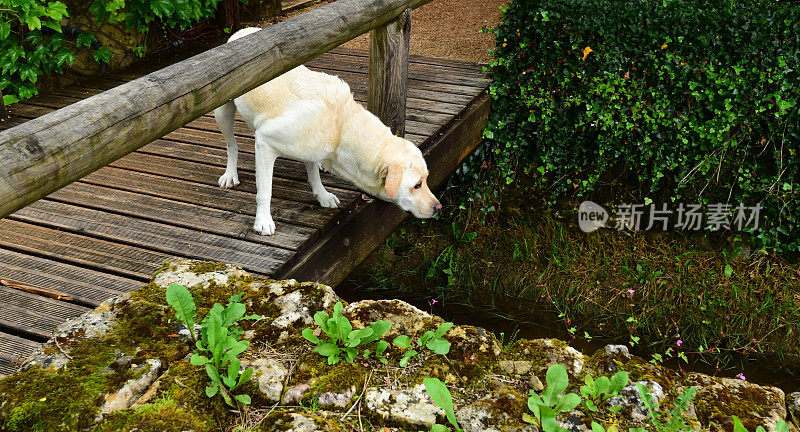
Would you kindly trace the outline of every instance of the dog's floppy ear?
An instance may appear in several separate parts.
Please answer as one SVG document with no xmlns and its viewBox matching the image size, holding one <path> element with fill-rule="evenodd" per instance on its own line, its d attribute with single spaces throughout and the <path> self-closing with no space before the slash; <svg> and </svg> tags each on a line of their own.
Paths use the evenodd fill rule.
<svg viewBox="0 0 800 432">
<path fill-rule="evenodd" d="M 394 164 L 389 165 L 387 173 L 385 180 L 385 187 L 387 194 L 389 198 L 393 198 L 397 193 L 400 187 L 405 169 L 399 164 Z"/>
</svg>

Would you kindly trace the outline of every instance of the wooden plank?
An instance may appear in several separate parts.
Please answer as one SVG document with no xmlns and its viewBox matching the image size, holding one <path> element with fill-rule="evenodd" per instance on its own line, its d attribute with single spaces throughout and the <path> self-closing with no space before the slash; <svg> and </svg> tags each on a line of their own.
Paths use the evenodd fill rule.
<svg viewBox="0 0 800 432">
<path fill-rule="evenodd" d="M 251 242 L 133 218 L 51 201 L 41 200 L 13 214 L 11 218 L 18 220 L 55 227 L 70 232 L 83 234 L 174 255 L 233 263 L 262 274 L 269 274 L 292 255 L 292 251 L 276 247 L 267 247 Z M 289 237 L 283 241 L 293 241 Z"/>
<path fill-rule="evenodd" d="M 4 332 L 0 331 L 0 378 L 4 375 L 9 375 L 15 372 L 21 361 L 25 359 L 37 349 L 41 344 L 37 342 Z"/>
<path fill-rule="evenodd" d="M 152 274 L 141 280 L 126 278 L 95 270 L 53 260 L 25 254 L 5 249 L 0 249 L 0 277 L 6 277 L 46 288 L 56 289 L 69 295 L 86 304 L 94 306 L 109 298 L 140 287 Z"/>
<path fill-rule="evenodd" d="M 431 0 L 339 0 L 229 43 L 223 45 L 52 113 L 0 132 L 0 218 L 5 216 L 135 150 L 269 80 L 371 29 L 393 20 L 405 10 L 423 5 Z"/>
<path fill-rule="evenodd" d="M 63 321 L 73 318 L 91 310 L 92 308 L 50 298 L 18 290 L 0 285 L 0 304 L 13 306 L 56 318 L 61 321 Z"/>
<path fill-rule="evenodd" d="M 79 183 L 113 188 L 121 190 L 160 197 L 175 201 L 191 203 L 201 203 L 205 207 L 251 216 L 255 216 L 255 194 L 234 189 L 223 189 L 218 186 L 192 182 L 185 179 L 168 178 L 150 174 L 109 167 L 105 167 L 80 180 Z M 322 208 L 309 193 L 308 202 L 290 201 L 273 197 L 272 214 L 275 219 L 309 227 L 321 229 L 328 225 L 338 212 L 338 209 Z"/>
<path fill-rule="evenodd" d="M 490 81 L 481 75 L 475 74 L 466 74 L 460 71 L 455 71 L 444 68 L 438 68 L 434 66 L 409 63 L 408 77 L 417 81 L 449 85 L 451 90 L 470 91 L 469 89 L 485 87 Z M 340 56 L 323 57 L 321 56 L 308 62 L 309 67 L 319 67 L 338 70 L 345 72 L 366 72 L 368 69 L 368 59 L 362 57 Z"/>
<path fill-rule="evenodd" d="M 252 231 L 253 217 L 230 211 L 225 211 L 188 203 L 175 201 L 158 197 L 133 193 L 101 186 L 81 183 L 68 186 L 49 195 L 46 199 L 120 214 L 167 224 L 249 241 L 266 245 L 274 245 L 274 238 L 270 236 L 261 236 Z M 297 249 L 316 234 L 318 230 L 284 223 L 280 225 L 283 230 L 275 234 L 297 237 L 296 243 L 291 244 Z"/>
<path fill-rule="evenodd" d="M 65 307 L 60 308 L 45 301 L 50 299 L 26 293 L 14 292 L 4 287 L 0 287 L 0 328 L 11 329 L 24 335 L 45 338 L 49 338 L 56 327 L 67 319 L 76 317 L 91 309 L 72 305 L 77 309 Z M 63 306 L 69 305 L 66 302 Z"/>
<path fill-rule="evenodd" d="M 130 278 L 146 279 L 161 267 L 162 262 L 175 260 L 177 256 L 168 254 L 136 248 L 86 236 L 57 230 L 6 218 L 0 221 L 0 246 L 5 248 L 39 256 L 45 256 L 55 260 L 62 261 Z"/>
<path fill-rule="evenodd" d="M 205 185 L 215 185 L 221 172 L 219 165 L 215 165 L 161 156 L 159 154 L 135 153 L 113 163 L 111 167 L 152 174 L 170 178 L 183 179 L 201 183 Z M 319 205 L 309 187 L 298 182 L 276 177 L 273 181 L 273 196 L 287 200 Z M 227 190 L 231 193 L 242 191 L 255 194 L 255 179 L 254 170 L 239 168 L 239 178 L 242 183 L 234 188 Z M 355 198 L 359 193 L 342 189 L 335 192 L 338 198 L 347 200 Z M 87 179 L 97 173 L 92 173 Z"/>
<path fill-rule="evenodd" d="M 398 18 L 384 26 L 373 29 L 370 33 L 370 49 L 368 79 L 367 109 L 378 117 L 396 136 L 405 136 L 406 102 L 409 66 L 408 60 L 411 30 L 411 9 L 406 9 Z"/>
<path fill-rule="evenodd" d="M 276 278 L 294 278 L 298 280 L 313 281 L 335 286 L 399 225 L 406 216 L 405 212 L 393 204 L 375 200 L 374 202 L 360 205 L 348 213 L 337 226 L 330 230 L 303 253 L 297 255 L 276 272 Z M 428 182 L 433 187 L 440 185 L 480 142 L 484 125 L 488 117 L 491 99 L 484 93 L 454 122 L 442 136 L 431 143 L 423 152 L 431 168 Z M 367 225 L 371 226 L 369 230 L 362 229 Z"/>
</svg>

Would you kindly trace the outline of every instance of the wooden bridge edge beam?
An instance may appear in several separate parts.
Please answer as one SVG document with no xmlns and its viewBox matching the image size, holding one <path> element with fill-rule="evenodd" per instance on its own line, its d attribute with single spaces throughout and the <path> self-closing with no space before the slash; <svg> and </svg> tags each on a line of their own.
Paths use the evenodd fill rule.
<svg viewBox="0 0 800 432">
<path fill-rule="evenodd" d="M 311 246 L 277 271 L 273 277 L 279 279 L 295 279 L 301 281 L 313 281 L 335 287 L 405 219 L 406 213 L 394 204 L 378 200 L 361 203 L 343 218 L 337 226 L 328 232 Z M 488 118 L 491 99 L 484 91 L 472 101 L 464 112 L 442 133 L 433 139 L 423 151 L 431 171 L 428 181 L 432 188 L 443 185 L 446 179 L 467 157 L 480 143 L 485 123 Z M 368 231 L 362 228 L 367 225 L 371 227 Z"/>
</svg>

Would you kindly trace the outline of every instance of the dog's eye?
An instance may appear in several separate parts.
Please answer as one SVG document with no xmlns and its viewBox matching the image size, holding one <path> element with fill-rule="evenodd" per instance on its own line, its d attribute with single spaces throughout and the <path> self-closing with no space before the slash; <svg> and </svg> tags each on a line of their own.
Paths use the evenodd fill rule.
<svg viewBox="0 0 800 432">
<path fill-rule="evenodd" d="M 422 182 L 421 181 L 417 183 L 414 187 L 414 189 L 420 189 L 422 185 Z"/>
</svg>

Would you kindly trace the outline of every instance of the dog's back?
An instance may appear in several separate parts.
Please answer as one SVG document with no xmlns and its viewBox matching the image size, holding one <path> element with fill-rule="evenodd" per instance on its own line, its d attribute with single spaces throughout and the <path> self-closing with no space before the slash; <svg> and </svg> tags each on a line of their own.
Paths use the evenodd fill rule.
<svg viewBox="0 0 800 432">
<path fill-rule="evenodd" d="M 320 101 L 328 105 L 334 113 L 352 98 L 349 86 L 343 81 L 337 77 L 323 73 L 311 71 L 304 66 L 299 66 L 235 99 L 237 109 L 250 127 L 255 130 L 262 121 L 281 116 L 292 105 L 302 101 Z M 253 27 L 239 30 L 230 37 L 229 42 L 261 30 Z"/>
</svg>

